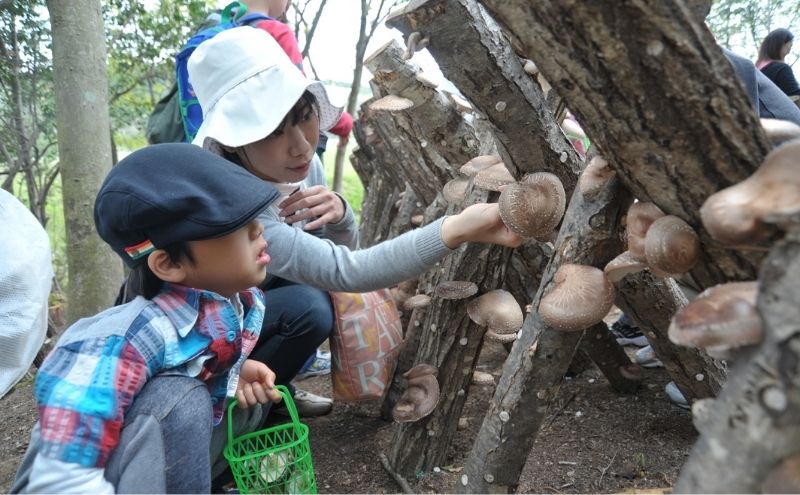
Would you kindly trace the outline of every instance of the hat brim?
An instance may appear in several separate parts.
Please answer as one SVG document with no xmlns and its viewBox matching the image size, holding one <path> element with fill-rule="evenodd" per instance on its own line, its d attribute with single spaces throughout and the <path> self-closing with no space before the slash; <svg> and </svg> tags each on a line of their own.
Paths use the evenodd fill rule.
<svg viewBox="0 0 800 495">
<path fill-rule="evenodd" d="M 210 137 L 226 146 L 237 147 L 258 141 L 268 136 L 277 128 L 305 91 L 309 90 L 316 98 L 319 110 L 320 131 L 325 131 L 333 127 L 341 116 L 343 109 L 331 103 L 324 86 L 321 82 L 307 79 L 300 71 L 293 67 L 289 70 L 273 66 L 246 79 L 230 90 L 205 114 L 204 119 L 192 143 L 201 147 L 206 137 Z"/>
</svg>

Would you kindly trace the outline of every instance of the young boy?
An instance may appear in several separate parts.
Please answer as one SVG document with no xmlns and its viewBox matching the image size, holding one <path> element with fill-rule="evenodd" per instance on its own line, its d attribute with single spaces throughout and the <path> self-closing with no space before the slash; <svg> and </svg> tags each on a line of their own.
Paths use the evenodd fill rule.
<svg viewBox="0 0 800 495">
<path fill-rule="evenodd" d="M 132 269 L 130 281 L 141 297 L 78 322 L 66 330 L 38 372 L 35 389 L 39 418 L 11 492 L 84 493 L 208 493 L 210 489 L 210 443 L 212 424 L 219 424 L 228 398 L 235 395 L 245 407 L 281 399 L 274 387 L 274 373 L 263 363 L 246 359 L 258 338 L 264 314 L 263 295 L 256 287 L 265 277 L 269 259 L 257 215 L 279 195 L 274 188 L 227 161 L 190 144 L 159 144 L 135 152 L 112 168 L 95 201 L 95 222 L 99 234 Z"/>
</svg>

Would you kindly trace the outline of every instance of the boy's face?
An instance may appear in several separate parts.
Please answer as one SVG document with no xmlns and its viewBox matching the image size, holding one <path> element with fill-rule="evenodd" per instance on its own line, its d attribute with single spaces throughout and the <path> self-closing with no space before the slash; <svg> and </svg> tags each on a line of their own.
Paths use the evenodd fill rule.
<svg viewBox="0 0 800 495">
<path fill-rule="evenodd" d="M 285 183 L 290 183 L 302 181 L 308 176 L 319 138 L 319 119 L 315 111 L 309 107 L 298 123 L 294 124 L 288 119 L 284 126 L 262 140 L 246 145 L 240 149 L 239 154 L 244 164 L 246 169 L 258 177 L 272 182 Z"/>
<path fill-rule="evenodd" d="M 267 243 L 262 237 L 263 227 L 259 220 L 254 220 L 230 234 L 218 238 L 188 242 L 195 263 L 185 263 L 184 268 L 186 276 L 181 283 L 190 287 L 213 291 L 225 297 L 229 297 L 238 292 L 258 285 L 265 279 L 267 267 L 270 258 L 266 251 Z"/>
</svg>

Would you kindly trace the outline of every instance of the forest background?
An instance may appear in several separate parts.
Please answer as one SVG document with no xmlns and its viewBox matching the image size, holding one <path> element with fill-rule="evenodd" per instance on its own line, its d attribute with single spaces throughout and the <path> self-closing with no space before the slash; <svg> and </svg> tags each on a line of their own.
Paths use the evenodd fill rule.
<svg viewBox="0 0 800 495">
<path fill-rule="evenodd" d="M 51 14 L 45 1 L 0 0 L 0 182 L 3 188 L 22 200 L 45 227 L 51 239 L 56 277 L 53 294 L 54 304 L 62 303 L 69 285 L 66 226 L 72 214 L 70 203 L 63 200 L 56 119 L 56 82 L 54 77 Z M 174 82 L 174 55 L 212 10 L 222 7 L 224 3 L 210 0 L 103 0 L 102 5 L 108 81 L 108 108 L 110 119 L 111 164 L 97 164 L 107 167 L 129 152 L 145 145 L 144 131 L 148 117 L 159 98 Z M 401 36 L 382 25 L 386 14 L 400 2 L 392 0 L 294 0 L 286 21 L 294 29 L 304 56 L 306 73 L 325 82 L 336 102 L 345 106 L 356 116 L 359 103 L 370 97 L 367 84 L 369 75 L 363 66 L 363 59 L 385 42 Z M 708 23 L 720 44 L 754 61 L 760 41 L 772 29 L 785 26 L 797 33 L 800 29 L 800 4 L 778 0 L 722 0 L 715 2 Z M 331 140 L 324 160 L 330 183 L 344 194 L 356 211 L 361 209 L 362 185 L 348 164 L 349 151 Z M 438 73 L 434 60 L 423 51 L 413 59 L 428 72 Z M 798 72 L 799 42 L 785 60 Z"/>
</svg>

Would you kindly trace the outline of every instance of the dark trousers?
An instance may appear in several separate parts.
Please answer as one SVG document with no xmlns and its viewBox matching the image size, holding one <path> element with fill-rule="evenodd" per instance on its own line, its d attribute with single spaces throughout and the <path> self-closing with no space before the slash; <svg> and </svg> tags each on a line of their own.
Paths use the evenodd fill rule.
<svg viewBox="0 0 800 495">
<path fill-rule="evenodd" d="M 281 279 L 276 279 L 265 288 L 265 317 L 260 336 L 255 348 L 250 357 L 266 364 L 276 373 L 277 383 L 288 385 L 312 353 L 316 352 L 317 347 L 329 337 L 333 328 L 334 316 L 332 304 L 327 292 L 310 286 L 296 283 Z"/>
</svg>

